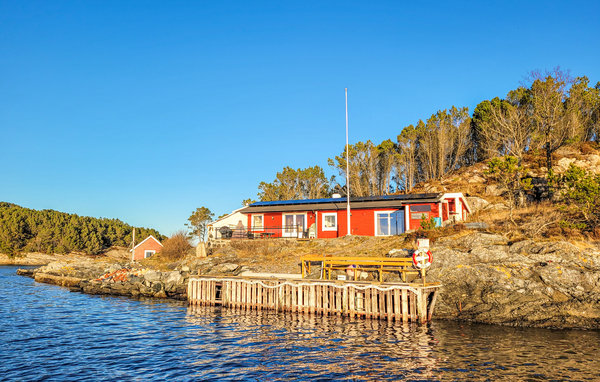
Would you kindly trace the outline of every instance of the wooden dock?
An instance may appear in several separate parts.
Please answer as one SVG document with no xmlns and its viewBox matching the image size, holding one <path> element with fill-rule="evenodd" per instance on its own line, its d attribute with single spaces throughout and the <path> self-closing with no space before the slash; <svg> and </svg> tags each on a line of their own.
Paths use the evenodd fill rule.
<svg viewBox="0 0 600 382">
<path fill-rule="evenodd" d="M 324 315 L 338 315 L 407 322 L 427 322 L 432 317 L 440 284 L 375 283 L 355 281 L 264 279 L 241 277 L 191 276 L 188 285 L 188 300 L 191 305 L 219 305 L 229 308 L 247 310 L 272 310 L 284 312 L 295 312 Z"/>
</svg>

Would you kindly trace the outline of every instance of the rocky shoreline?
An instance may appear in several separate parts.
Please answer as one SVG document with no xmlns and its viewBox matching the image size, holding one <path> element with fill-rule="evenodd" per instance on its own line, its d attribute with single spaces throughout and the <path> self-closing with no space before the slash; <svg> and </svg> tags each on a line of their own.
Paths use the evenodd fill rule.
<svg viewBox="0 0 600 382">
<path fill-rule="evenodd" d="M 600 329 L 600 249 L 592 245 L 586 247 L 562 241 L 544 242 L 529 240 L 511 242 L 501 235 L 483 232 L 469 231 L 438 240 L 431 247 L 435 260 L 427 275 L 427 282 L 437 281 L 443 284 L 438 298 L 434 318 L 513 326 L 570 329 Z M 200 259 L 196 258 L 167 271 L 143 268 L 140 264 L 125 262 L 104 262 L 91 260 L 59 261 L 34 269 L 19 270 L 19 274 L 32 277 L 37 281 L 61 285 L 82 293 L 181 300 L 187 300 L 187 282 L 191 274 L 236 275 L 248 270 L 258 270 L 233 253 Z M 394 248 L 391 253 L 407 252 Z"/>
<path fill-rule="evenodd" d="M 72 291 L 81 292 L 89 294 L 123 296 L 135 298 L 145 297 L 162 299 L 187 300 L 187 283 L 189 275 L 189 270 L 179 270 L 167 272 L 163 272 L 152 270 L 142 270 L 113 266 L 108 268 L 106 273 L 95 272 L 87 269 L 84 276 L 79 272 L 73 272 L 74 277 L 57 270 L 66 268 L 62 263 L 52 263 L 46 266 L 35 269 L 17 269 L 17 274 L 33 278 L 37 282 L 52 284 L 67 287 Z"/>
</svg>

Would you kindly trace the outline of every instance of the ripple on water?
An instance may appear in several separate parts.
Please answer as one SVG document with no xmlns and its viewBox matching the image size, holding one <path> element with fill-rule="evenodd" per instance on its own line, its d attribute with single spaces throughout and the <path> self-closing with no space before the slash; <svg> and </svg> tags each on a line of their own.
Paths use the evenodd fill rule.
<svg viewBox="0 0 600 382">
<path fill-rule="evenodd" d="M 398 324 L 381 321 L 334 317 L 322 317 L 270 312 L 238 312 L 219 308 L 197 307 L 189 308 L 179 303 L 134 300 L 78 294 L 59 287 L 36 283 L 31 279 L 15 275 L 16 267 L 0 267 L 0 339 L 0 378 L 8 380 L 264 380 L 366 380 L 381 381 L 402 379 L 420 381 L 443 380 L 600 380 L 600 336 L 598 331 L 562 331 L 509 328 L 448 322 L 434 322 L 425 326 Z"/>
</svg>

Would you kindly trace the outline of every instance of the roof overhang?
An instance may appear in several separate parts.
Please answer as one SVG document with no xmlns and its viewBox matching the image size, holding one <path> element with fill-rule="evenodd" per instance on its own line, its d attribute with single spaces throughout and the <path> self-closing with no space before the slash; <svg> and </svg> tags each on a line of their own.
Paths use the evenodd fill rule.
<svg viewBox="0 0 600 382">
<path fill-rule="evenodd" d="M 345 200 L 338 202 L 316 203 L 296 204 L 285 205 L 287 204 L 274 205 L 250 206 L 242 212 L 243 214 L 270 212 L 284 212 L 307 211 L 332 210 L 342 210 L 346 209 L 347 205 Z M 435 197 L 431 198 L 422 198 L 395 200 L 382 200 L 360 201 L 351 201 L 351 207 L 353 210 L 360 209 L 387 208 L 400 208 L 406 205 L 421 203 L 436 203 L 440 201 L 440 197 Z"/>
</svg>

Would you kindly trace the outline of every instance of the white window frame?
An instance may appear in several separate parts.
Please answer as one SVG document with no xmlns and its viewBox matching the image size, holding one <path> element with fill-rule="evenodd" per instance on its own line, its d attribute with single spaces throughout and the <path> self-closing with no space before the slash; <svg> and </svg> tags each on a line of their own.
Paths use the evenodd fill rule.
<svg viewBox="0 0 600 382">
<path fill-rule="evenodd" d="M 264 214 L 253 214 L 252 217 L 252 230 L 264 230 L 265 224 Z M 261 226 L 259 226 L 255 225 L 255 217 L 261 217 L 261 222 L 262 222 Z"/>
<path fill-rule="evenodd" d="M 145 250 L 144 253 L 144 258 L 148 258 L 152 256 L 156 253 L 156 250 Z"/>
<path fill-rule="evenodd" d="M 321 213 L 322 219 L 322 230 L 325 231 L 337 231 L 338 229 L 338 224 L 337 213 L 335 212 L 329 212 L 325 213 Z M 334 227 L 326 227 L 325 222 L 325 218 L 328 216 L 333 216 L 335 219 L 335 223 Z"/>
<path fill-rule="evenodd" d="M 381 214 L 388 214 L 388 224 L 389 232 L 391 232 L 391 214 L 395 212 L 397 210 L 385 210 L 381 211 L 375 211 L 374 214 L 374 236 L 392 236 L 391 233 L 387 234 L 388 235 L 382 234 L 378 234 L 377 229 L 378 215 Z M 406 232 L 406 227 L 405 230 Z"/>
</svg>

